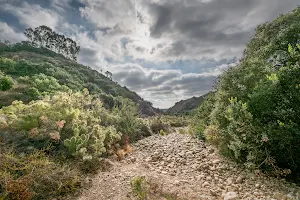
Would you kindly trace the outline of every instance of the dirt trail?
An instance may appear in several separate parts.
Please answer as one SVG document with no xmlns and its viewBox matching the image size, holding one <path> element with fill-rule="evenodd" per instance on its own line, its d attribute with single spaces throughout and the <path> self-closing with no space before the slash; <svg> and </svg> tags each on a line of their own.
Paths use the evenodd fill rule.
<svg viewBox="0 0 300 200">
<path fill-rule="evenodd" d="M 122 200 L 135 199 L 131 194 L 131 190 L 130 183 L 135 176 L 144 176 L 152 182 L 158 183 L 162 188 L 161 192 L 164 194 L 170 194 L 178 199 L 196 200 L 215 199 L 233 200 L 236 199 L 250 199 L 248 200 L 263 199 L 269 200 L 276 199 L 300 199 L 300 188 L 289 184 L 284 181 L 257 175 L 247 172 L 233 163 L 226 160 L 219 155 L 213 147 L 193 137 L 176 133 L 174 133 L 164 136 L 154 135 L 137 142 L 134 146 L 134 151 L 127 156 L 124 160 L 120 162 L 113 158 L 106 160 L 113 166 L 108 172 L 101 172 L 91 179 L 92 185 L 89 189 L 83 191 L 78 200 Z M 167 199 L 163 195 L 154 199 Z"/>
</svg>

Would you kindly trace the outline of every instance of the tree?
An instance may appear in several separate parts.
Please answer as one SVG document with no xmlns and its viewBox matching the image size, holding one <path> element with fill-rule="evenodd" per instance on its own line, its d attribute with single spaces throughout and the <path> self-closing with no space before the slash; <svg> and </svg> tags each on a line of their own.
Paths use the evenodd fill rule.
<svg viewBox="0 0 300 200">
<path fill-rule="evenodd" d="M 49 27 L 43 25 L 43 26 L 36 27 L 34 30 L 31 28 L 26 29 L 24 33 L 30 42 L 31 45 L 35 47 L 39 47 L 46 48 L 57 53 L 61 54 L 67 58 L 74 60 L 77 60 L 77 56 L 80 50 L 80 46 L 76 45 L 78 44 L 70 38 L 67 38 L 66 36 L 58 34 Z"/>
<path fill-rule="evenodd" d="M 110 79 L 111 81 L 112 79 L 112 73 L 108 71 L 105 72 L 106 77 Z"/>
</svg>

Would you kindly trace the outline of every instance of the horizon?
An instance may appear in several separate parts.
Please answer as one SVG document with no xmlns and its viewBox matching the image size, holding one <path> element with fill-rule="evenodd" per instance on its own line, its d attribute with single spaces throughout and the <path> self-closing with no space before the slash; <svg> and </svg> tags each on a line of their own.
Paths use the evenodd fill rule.
<svg viewBox="0 0 300 200">
<path fill-rule="evenodd" d="M 45 25 L 60 33 L 62 33 L 78 42 L 81 47 L 78 62 L 97 70 L 110 71 L 113 75 L 113 80 L 133 91 L 140 95 L 143 99 L 152 102 L 154 107 L 161 109 L 166 109 L 171 107 L 178 101 L 201 96 L 211 91 L 215 79 L 230 66 L 236 65 L 241 57 L 244 49 L 259 24 L 272 20 L 282 13 L 288 13 L 300 3 L 295 0 L 282 1 L 278 0 L 273 1 L 269 0 L 264 1 L 254 0 L 249 1 L 231 0 L 225 2 L 221 0 L 193 0 L 189 1 L 169 0 L 160 1 L 156 0 L 118 0 L 114 1 L 96 0 L 22 0 L 0 0 L 1 5 L 0 12 L 0 40 L 8 40 L 12 42 L 17 42 L 26 39 L 22 32 L 29 27 L 34 28 L 41 25 Z"/>
</svg>

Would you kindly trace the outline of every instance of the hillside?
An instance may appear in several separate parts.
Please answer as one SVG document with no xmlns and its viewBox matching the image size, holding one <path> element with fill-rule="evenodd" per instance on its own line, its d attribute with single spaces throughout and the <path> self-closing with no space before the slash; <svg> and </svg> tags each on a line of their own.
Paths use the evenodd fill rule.
<svg viewBox="0 0 300 200">
<path fill-rule="evenodd" d="M 152 107 L 150 102 L 144 100 L 134 92 L 126 88 L 121 86 L 110 78 L 87 66 L 82 65 L 59 54 L 44 48 L 35 48 L 30 46 L 23 42 L 18 44 L 8 46 L 2 43 L 0 46 L 0 55 L 1 59 L 0 64 L 0 70 L 7 75 L 12 76 L 18 83 L 13 89 L 8 92 L 0 92 L 0 107 L 10 105 L 13 100 L 21 100 L 25 102 L 36 99 L 43 94 L 51 92 L 44 88 L 40 88 L 40 95 L 34 95 L 35 90 L 38 89 L 34 80 L 30 78 L 34 76 L 39 76 L 45 81 L 52 82 L 53 90 L 61 90 L 61 88 L 54 88 L 57 87 L 67 87 L 75 91 L 81 91 L 85 88 L 88 88 L 89 92 L 93 94 L 98 94 L 107 108 L 111 108 L 118 102 L 118 98 L 122 97 L 130 99 L 139 105 L 140 113 L 147 116 L 155 115 L 159 110 Z M 24 80 L 24 77 L 29 78 L 30 80 Z M 39 74 L 47 75 L 42 77 Z M 35 84 L 35 89 L 32 88 Z"/>
<path fill-rule="evenodd" d="M 205 98 L 209 93 L 199 97 L 193 97 L 189 99 L 178 101 L 180 102 L 175 103 L 175 105 L 167 110 L 165 113 L 169 115 L 184 115 L 189 113 L 195 109 L 198 108 Z"/>
</svg>

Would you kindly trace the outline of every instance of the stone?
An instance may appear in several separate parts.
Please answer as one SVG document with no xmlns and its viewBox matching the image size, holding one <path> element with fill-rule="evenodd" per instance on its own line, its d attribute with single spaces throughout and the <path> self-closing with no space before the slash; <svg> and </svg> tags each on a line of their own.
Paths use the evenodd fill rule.
<svg viewBox="0 0 300 200">
<path fill-rule="evenodd" d="M 238 176 L 238 177 L 235 182 L 238 184 L 241 184 L 243 182 L 244 178 L 243 176 Z"/>
<path fill-rule="evenodd" d="M 231 178 L 229 178 L 227 180 L 226 179 L 227 185 L 232 185 L 233 183 L 233 179 Z"/>
<path fill-rule="evenodd" d="M 239 198 L 237 193 L 235 192 L 227 192 L 224 197 L 224 200 L 238 200 L 238 198 Z"/>
<path fill-rule="evenodd" d="M 209 186 L 209 183 L 208 182 L 204 182 L 202 185 L 202 187 L 204 187 Z"/>
<path fill-rule="evenodd" d="M 210 194 L 214 196 L 218 196 L 217 192 L 211 189 L 210 192 Z"/>
<path fill-rule="evenodd" d="M 210 149 L 207 151 L 211 154 L 214 153 L 215 150 L 211 148 L 212 149 Z"/>
</svg>

